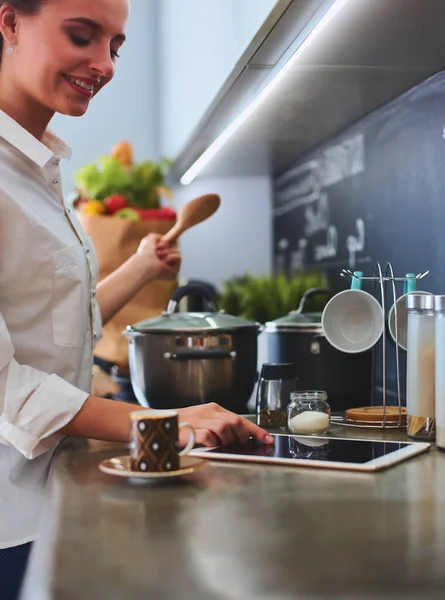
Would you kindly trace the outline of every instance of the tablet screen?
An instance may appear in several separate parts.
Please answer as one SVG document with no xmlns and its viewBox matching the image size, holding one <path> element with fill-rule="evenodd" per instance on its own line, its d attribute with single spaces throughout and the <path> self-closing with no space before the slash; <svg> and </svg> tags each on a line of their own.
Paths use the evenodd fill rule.
<svg viewBox="0 0 445 600">
<path fill-rule="evenodd" d="M 263 445 L 252 439 L 248 445 L 232 445 L 209 449 L 206 454 L 232 455 L 233 458 L 250 457 L 277 459 L 294 459 L 312 461 L 323 461 L 337 463 L 350 463 L 362 465 L 374 460 L 414 445 L 409 443 L 344 439 L 296 437 L 280 435 L 276 435 L 274 445 Z"/>
</svg>

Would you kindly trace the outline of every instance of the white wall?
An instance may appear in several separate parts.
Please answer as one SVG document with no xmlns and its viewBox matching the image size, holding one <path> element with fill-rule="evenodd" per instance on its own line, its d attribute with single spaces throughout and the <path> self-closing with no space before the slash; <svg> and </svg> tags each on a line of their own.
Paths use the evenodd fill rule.
<svg viewBox="0 0 445 600">
<path fill-rule="evenodd" d="M 202 279 L 220 287 L 223 281 L 235 275 L 239 275 L 248 271 L 255 275 L 267 274 L 271 272 L 272 252 L 271 183 L 268 177 L 245 178 L 197 179 L 189 186 L 175 189 L 176 206 L 180 207 L 183 203 L 199 195 L 212 192 L 220 194 L 222 202 L 218 211 L 207 221 L 184 233 L 180 240 L 180 246 L 183 254 L 182 279 Z"/>
<path fill-rule="evenodd" d="M 276 0 L 159 0 L 159 66 L 161 103 L 160 108 L 160 153 L 171 158 L 175 157 L 209 106 L 245 49 L 276 3 Z M 218 213 L 209 220 L 186 233 L 181 239 L 183 258 L 181 278 L 206 280 L 218 286 L 226 279 L 249 271 L 254 274 L 268 274 L 271 270 L 272 243 L 271 226 L 271 183 L 269 178 L 252 178 L 198 179 L 188 187 L 175 189 L 176 207 L 198 195 L 209 192 L 219 193 L 222 198 L 222 205 Z"/>
<path fill-rule="evenodd" d="M 162 100 L 160 119 L 161 124 L 160 141 L 161 153 L 172 158 L 176 157 L 179 151 L 217 94 L 243 52 L 276 3 L 276 0 L 159 0 L 160 80 L 160 89 Z"/>
<path fill-rule="evenodd" d="M 92 102 L 87 114 L 80 118 L 75 118 L 57 115 L 50 125 L 72 148 L 73 154 L 70 161 L 63 161 L 62 167 L 64 192 L 68 193 L 75 187 L 71 174 L 84 164 L 92 161 L 101 154 L 108 154 L 112 146 L 117 142 L 125 139 L 131 141 L 134 146 L 137 159 L 157 159 L 159 155 L 158 148 L 159 99 L 157 78 L 158 58 L 159 49 L 157 39 L 157 0 L 132 0 L 130 17 L 126 33 L 128 38 L 121 51 L 121 56 L 117 62 L 116 74 L 113 80 Z"/>
</svg>

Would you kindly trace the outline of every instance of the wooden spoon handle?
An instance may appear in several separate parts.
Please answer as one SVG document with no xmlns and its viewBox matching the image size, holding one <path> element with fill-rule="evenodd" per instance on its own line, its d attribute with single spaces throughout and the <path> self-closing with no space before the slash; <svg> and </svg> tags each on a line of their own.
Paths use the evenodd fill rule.
<svg viewBox="0 0 445 600">
<path fill-rule="evenodd" d="M 163 237 L 164 242 L 169 244 L 173 244 L 181 234 L 188 227 L 184 228 L 180 222 L 177 222 Z"/>
<path fill-rule="evenodd" d="M 220 197 L 216 194 L 207 194 L 191 200 L 180 209 L 177 222 L 170 231 L 163 236 L 163 241 L 167 243 L 173 243 L 185 231 L 191 227 L 200 223 L 207 219 L 215 213 L 220 204 Z"/>
</svg>

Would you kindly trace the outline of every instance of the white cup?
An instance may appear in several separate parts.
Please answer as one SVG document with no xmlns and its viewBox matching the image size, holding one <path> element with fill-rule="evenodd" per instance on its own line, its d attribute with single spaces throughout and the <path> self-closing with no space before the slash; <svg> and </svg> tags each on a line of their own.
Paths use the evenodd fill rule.
<svg viewBox="0 0 445 600">
<path fill-rule="evenodd" d="M 351 289 L 338 293 L 327 303 L 322 316 L 322 325 L 325 337 L 332 346 L 345 353 L 359 353 L 369 350 L 378 342 L 382 335 L 384 327 L 384 315 L 382 307 L 376 298 L 370 294 L 360 289 Z M 357 272 L 356 277 L 364 276 L 361 272 Z M 356 283 L 353 279 L 353 284 L 357 287 L 362 282 Z"/>
</svg>

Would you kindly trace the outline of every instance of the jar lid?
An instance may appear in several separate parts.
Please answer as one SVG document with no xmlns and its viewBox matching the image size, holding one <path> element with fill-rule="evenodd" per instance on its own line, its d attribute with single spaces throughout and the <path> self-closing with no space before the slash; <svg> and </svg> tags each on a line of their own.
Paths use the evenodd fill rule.
<svg viewBox="0 0 445 600">
<path fill-rule="evenodd" d="M 436 311 L 440 312 L 445 311 L 445 295 L 439 295 L 434 297 L 434 307 Z"/>
<path fill-rule="evenodd" d="M 408 294 L 406 301 L 406 306 L 408 310 L 412 309 L 413 310 L 434 310 L 434 305 L 435 303 L 433 295 L 417 294 Z"/>
<path fill-rule="evenodd" d="M 326 391 L 316 390 L 305 390 L 301 391 L 297 391 L 291 392 L 290 396 L 291 400 L 310 401 L 327 401 L 328 396 Z"/>
<path fill-rule="evenodd" d="M 296 365 L 293 363 L 264 363 L 262 366 L 260 378 L 264 379 L 268 381 L 277 380 L 287 380 L 296 378 Z"/>
</svg>

